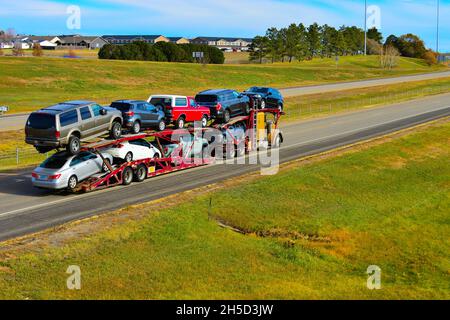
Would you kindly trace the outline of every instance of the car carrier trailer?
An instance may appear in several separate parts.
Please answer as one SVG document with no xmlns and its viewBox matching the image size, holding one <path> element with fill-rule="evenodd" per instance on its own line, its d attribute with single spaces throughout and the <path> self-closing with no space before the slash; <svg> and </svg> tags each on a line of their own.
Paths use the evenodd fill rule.
<svg viewBox="0 0 450 320">
<path fill-rule="evenodd" d="M 251 110 L 249 115 L 240 117 L 232 118 L 228 123 L 222 124 L 213 123 L 210 128 L 189 128 L 185 130 L 167 130 L 160 132 L 151 131 L 140 134 L 125 136 L 116 140 L 105 140 L 83 146 L 81 151 L 89 151 L 98 154 L 103 160 L 109 172 L 97 174 L 80 183 L 74 191 L 79 192 L 89 192 L 121 185 L 129 185 L 134 181 L 141 182 L 148 178 L 188 169 L 207 165 L 215 162 L 215 157 L 209 155 L 194 159 L 191 154 L 196 139 L 191 139 L 191 144 L 187 145 L 179 140 L 173 140 L 174 136 L 190 133 L 191 137 L 198 132 L 203 132 L 209 129 L 228 130 L 230 126 L 241 122 L 245 124 L 250 133 L 243 142 L 233 138 L 233 145 L 244 144 L 247 153 L 263 148 L 279 147 L 283 140 L 282 134 L 278 129 L 280 117 L 285 114 L 278 109 L 263 109 L 259 110 Z M 117 165 L 112 165 L 102 157 L 101 150 L 119 145 L 124 142 L 139 139 L 153 139 L 161 152 L 163 158 L 154 158 L 121 163 Z M 165 155 L 163 144 L 178 145 L 168 158 Z M 269 116 L 274 120 L 268 120 Z"/>
</svg>

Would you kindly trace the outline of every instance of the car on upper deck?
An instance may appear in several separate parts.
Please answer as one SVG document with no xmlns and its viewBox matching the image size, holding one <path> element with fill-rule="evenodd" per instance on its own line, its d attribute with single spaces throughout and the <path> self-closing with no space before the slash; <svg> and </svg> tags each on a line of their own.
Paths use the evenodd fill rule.
<svg viewBox="0 0 450 320">
<path fill-rule="evenodd" d="M 262 109 L 269 108 L 277 108 L 281 111 L 283 111 L 284 105 L 284 99 L 279 90 L 273 88 L 265 87 L 252 87 L 242 93 L 252 99 L 252 104 L 254 108 Z"/>
<path fill-rule="evenodd" d="M 223 89 L 210 89 L 199 93 L 196 95 L 195 100 L 200 106 L 204 106 L 209 108 L 211 112 L 211 117 L 218 120 L 226 123 L 233 117 L 241 115 L 248 115 L 251 109 L 249 97 L 239 93 L 235 90 Z"/>
<path fill-rule="evenodd" d="M 27 120 L 25 128 L 26 143 L 35 146 L 38 152 L 43 153 L 56 149 L 65 147 L 70 154 L 75 155 L 81 150 L 81 140 L 98 136 L 105 134 L 109 132 L 111 138 L 116 139 L 120 138 L 122 131 L 122 116 L 121 112 L 115 109 L 107 107 L 103 107 L 96 103 L 91 101 L 71 101 L 60 103 L 31 113 Z"/>
<path fill-rule="evenodd" d="M 111 103 L 110 107 L 119 110 L 122 114 L 124 124 L 123 126 L 130 130 L 132 133 L 137 134 L 144 128 L 154 128 L 163 131 L 166 127 L 166 117 L 164 111 L 159 107 L 145 101 L 135 100 L 118 100 Z"/>
<path fill-rule="evenodd" d="M 164 110 L 168 124 L 175 124 L 178 129 L 183 129 L 187 123 L 190 123 L 199 121 L 203 127 L 206 127 L 210 118 L 211 113 L 209 108 L 198 105 L 193 97 L 188 96 L 168 95 L 153 95 L 149 97 L 148 101 L 156 106 L 159 106 Z"/>
</svg>

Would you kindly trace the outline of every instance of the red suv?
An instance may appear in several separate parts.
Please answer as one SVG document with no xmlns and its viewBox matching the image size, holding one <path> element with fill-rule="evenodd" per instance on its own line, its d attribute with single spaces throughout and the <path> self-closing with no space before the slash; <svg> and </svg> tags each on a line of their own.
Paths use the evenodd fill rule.
<svg viewBox="0 0 450 320">
<path fill-rule="evenodd" d="M 206 127 L 210 118 L 211 113 L 209 108 L 200 106 L 196 103 L 194 97 L 170 95 L 152 95 L 148 100 L 148 102 L 155 106 L 163 109 L 166 115 L 167 123 L 170 124 L 175 124 L 177 128 L 181 129 L 185 127 L 186 123 L 200 121 L 203 127 Z"/>
</svg>

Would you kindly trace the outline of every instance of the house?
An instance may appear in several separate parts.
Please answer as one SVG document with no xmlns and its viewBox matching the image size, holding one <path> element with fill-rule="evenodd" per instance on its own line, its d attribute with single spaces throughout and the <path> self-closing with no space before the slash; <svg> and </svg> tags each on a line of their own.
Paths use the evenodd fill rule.
<svg viewBox="0 0 450 320">
<path fill-rule="evenodd" d="M 186 38 L 182 37 L 167 37 L 170 41 L 170 42 L 178 44 L 189 44 L 190 42 L 190 40 Z"/>
<path fill-rule="evenodd" d="M 253 39 L 247 38 L 241 38 L 219 37 L 199 37 L 192 40 L 191 39 L 191 43 L 202 44 L 211 45 L 209 46 L 214 46 L 222 50 L 234 50 L 247 51 L 252 43 Z"/>
<path fill-rule="evenodd" d="M 1 42 L 0 40 L 0 49 L 12 49 L 14 47 L 14 43 L 11 41 L 6 41 L 2 40 Z"/>
<path fill-rule="evenodd" d="M 108 43 L 106 41 L 100 37 L 96 36 L 91 36 L 71 35 L 63 35 L 59 36 L 61 40 L 60 48 L 80 49 L 84 49 L 99 48 L 104 47 L 102 46 Z"/>
<path fill-rule="evenodd" d="M 170 39 L 161 35 L 105 35 L 100 38 L 102 38 L 109 43 L 112 44 L 122 45 L 132 43 L 138 41 L 142 41 L 147 43 L 152 44 L 159 42 L 170 42 Z"/>
<path fill-rule="evenodd" d="M 21 41 L 24 41 L 30 43 L 40 43 L 46 41 L 51 42 L 49 43 L 57 44 L 57 45 L 61 44 L 61 39 L 57 36 L 27 36 L 21 38 Z"/>
<path fill-rule="evenodd" d="M 58 45 L 57 44 L 47 40 L 43 40 L 45 41 L 39 42 L 39 46 L 40 45 L 42 49 L 47 50 L 54 50 L 56 49 Z"/>
</svg>

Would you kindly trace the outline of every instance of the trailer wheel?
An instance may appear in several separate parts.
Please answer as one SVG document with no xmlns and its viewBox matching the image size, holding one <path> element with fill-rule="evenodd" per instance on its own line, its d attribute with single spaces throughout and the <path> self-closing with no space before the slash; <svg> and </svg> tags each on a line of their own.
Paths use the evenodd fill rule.
<svg viewBox="0 0 450 320">
<path fill-rule="evenodd" d="M 136 182 L 143 182 L 147 177 L 147 167 L 143 164 L 142 164 L 138 166 L 135 172 L 134 177 Z"/>
<path fill-rule="evenodd" d="M 122 175 L 123 185 L 130 185 L 132 183 L 133 179 L 133 169 L 130 167 L 126 167 L 123 171 Z"/>
<path fill-rule="evenodd" d="M 78 180 L 76 176 L 74 175 L 70 177 L 68 181 L 68 190 L 72 192 L 75 190 L 78 184 Z"/>
</svg>

